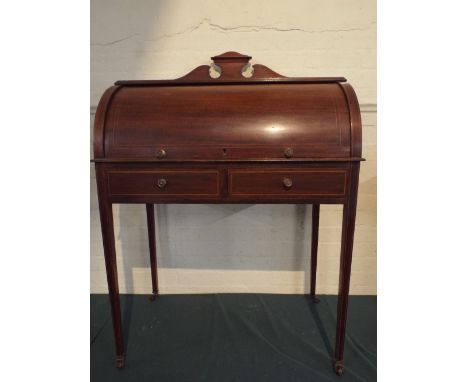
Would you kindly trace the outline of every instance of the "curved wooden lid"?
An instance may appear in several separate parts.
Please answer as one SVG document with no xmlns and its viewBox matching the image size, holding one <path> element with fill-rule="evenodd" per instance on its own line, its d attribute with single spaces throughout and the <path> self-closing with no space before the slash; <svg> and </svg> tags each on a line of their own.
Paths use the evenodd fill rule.
<svg viewBox="0 0 468 382">
<path fill-rule="evenodd" d="M 361 144 L 359 107 L 353 90 L 343 77 L 317 78 L 287 78 L 262 65 L 253 65 L 253 72 L 247 77 L 251 57 L 234 52 L 227 52 L 213 58 L 213 64 L 200 66 L 178 80 L 140 81 L 119 81 L 104 94 L 96 112 L 95 131 L 95 158 L 116 161 L 140 160 L 145 161 L 179 161 L 202 160 L 210 161 L 267 160 L 318 160 L 343 161 L 360 160 Z M 217 78 L 211 77 L 210 72 L 214 69 L 220 74 Z M 165 154 L 164 158 L 158 158 L 158 154 L 162 149 Z"/>
</svg>

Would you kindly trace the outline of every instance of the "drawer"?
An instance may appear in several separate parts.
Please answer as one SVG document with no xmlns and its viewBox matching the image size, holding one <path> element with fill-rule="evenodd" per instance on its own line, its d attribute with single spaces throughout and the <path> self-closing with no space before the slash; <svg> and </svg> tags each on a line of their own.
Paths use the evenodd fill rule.
<svg viewBox="0 0 468 382">
<path fill-rule="evenodd" d="M 215 196 L 219 195 L 219 175 L 217 170 L 174 170 L 160 170 L 108 171 L 108 184 L 109 194 L 114 196 L 133 195 L 150 195 L 173 196 Z"/>
<path fill-rule="evenodd" d="M 234 169 L 229 171 L 229 191 L 232 196 L 258 196 L 262 195 L 271 196 L 344 196 L 346 192 L 347 176 L 347 171 L 343 169 L 306 169 L 302 170 L 272 169 L 262 170 Z"/>
</svg>

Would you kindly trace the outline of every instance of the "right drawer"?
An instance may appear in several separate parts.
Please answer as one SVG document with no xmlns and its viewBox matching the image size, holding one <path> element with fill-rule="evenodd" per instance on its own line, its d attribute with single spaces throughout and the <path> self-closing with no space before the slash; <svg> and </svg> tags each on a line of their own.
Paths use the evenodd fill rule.
<svg viewBox="0 0 468 382">
<path fill-rule="evenodd" d="M 243 169 L 229 169 L 229 193 L 234 196 L 257 196 L 261 195 L 272 196 L 283 196 L 287 197 L 294 196 L 345 196 L 346 192 L 347 178 L 347 171 L 343 169 L 305 169 L 301 170 L 293 169 L 267 169 L 263 170 Z"/>
</svg>

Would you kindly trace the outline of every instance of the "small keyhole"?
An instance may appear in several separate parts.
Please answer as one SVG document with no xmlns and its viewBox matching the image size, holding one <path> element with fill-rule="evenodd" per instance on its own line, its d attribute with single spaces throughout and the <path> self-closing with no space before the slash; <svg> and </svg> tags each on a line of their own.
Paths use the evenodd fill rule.
<svg viewBox="0 0 468 382">
<path fill-rule="evenodd" d="M 222 149 L 224 157 L 226 154 L 227 156 L 227 148 L 224 148 Z"/>
</svg>

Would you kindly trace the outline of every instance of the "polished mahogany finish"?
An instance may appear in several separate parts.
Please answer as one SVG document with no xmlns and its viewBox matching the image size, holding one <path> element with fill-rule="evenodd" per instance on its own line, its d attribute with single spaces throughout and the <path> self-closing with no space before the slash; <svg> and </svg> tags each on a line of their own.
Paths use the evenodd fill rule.
<svg viewBox="0 0 468 382">
<path fill-rule="evenodd" d="M 361 156 L 361 123 L 358 101 L 352 88 L 343 77 L 309 78 L 287 78 L 262 65 L 249 66 L 250 57 L 232 51 L 212 58 L 214 64 L 200 66 L 178 80 L 136 81 L 119 81 L 104 93 L 96 111 L 94 134 L 94 155 L 106 266 L 115 336 L 118 367 L 123 367 L 124 360 L 112 212 L 112 203 L 140 203 L 146 205 L 153 294 L 153 299 L 158 293 L 154 203 L 305 203 L 313 205 L 311 260 L 311 297 L 318 303 L 315 292 L 320 204 L 343 204 L 343 227 L 334 371 L 341 376 L 343 369 L 343 355 L 359 171 Z"/>
<path fill-rule="evenodd" d="M 156 246 L 155 225 L 155 221 L 154 204 L 146 204 L 147 218 L 147 223 L 149 243 L 150 259 L 150 264 L 152 280 L 152 294 L 150 297 L 151 301 L 155 299 L 159 292 L 158 286 L 157 265 Z"/>
<path fill-rule="evenodd" d="M 123 87 L 116 91 L 108 111 L 105 127 L 106 135 L 104 150 L 106 158 L 121 158 L 194 159 L 236 159 L 346 157 L 350 157 L 350 124 L 347 104 L 340 85 L 335 83 L 311 86 L 306 84 L 266 84 L 251 86 L 247 91 L 245 85 L 223 85 L 183 87 Z M 183 117 L 173 118 L 183 110 Z M 294 113 L 290 112 L 294 104 Z"/>
<path fill-rule="evenodd" d="M 324 195 L 329 196 L 333 195 L 342 197 L 345 195 L 347 172 L 345 169 L 332 169 L 328 170 L 316 169 L 303 169 L 299 170 L 288 167 L 263 170 L 256 170 L 236 169 L 228 170 L 229 178 L 229 194 L 236 197 L 267 196 L 281 198 L 287 198 L 299 196 L 319 196 Z"/>
<path fill-rule="evenodd" d="M 319 298 L 316 295 L 316 280 L 317 260 L 318 246 L 319 224 L 320 208 L 320 204 L 312 204 L 312 218 L 311 251 L 311 269 L 310 273 L 311 281 L 311 285 L 310 294 L 314 302 L 319 302 Z"/>
</svg>

